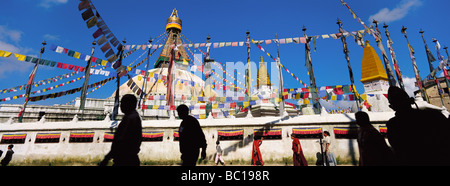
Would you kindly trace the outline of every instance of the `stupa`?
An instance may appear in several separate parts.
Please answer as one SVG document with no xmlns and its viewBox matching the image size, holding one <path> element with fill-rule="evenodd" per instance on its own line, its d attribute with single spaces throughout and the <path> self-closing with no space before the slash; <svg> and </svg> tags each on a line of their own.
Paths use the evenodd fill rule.
<svg viewBox="0 0 450 186">
<path fill-rule="evenodd" d="M 393 110 L 389 107 L 389 103 L 386 96 L 389 88 L 388 78 L 386 72 L 380 59 L 373 47 L 369 45 L 369 41 L 366 41 L 366 45 L 363 52 L 362 65 L 362 71 L 361 82 L 363 83 L 365 92 L 361 95 L 367 97 L 367 101 L 371 106 L 368 111 L 381 112 L 389 112 Z"/>
<path fill-rule="evenodd" d="M 256 89 L 252 93 L 252 97 L 258 97 L 260 100 L 255 103 L 257 104 L 253 105 L 252 104 L 251 113 L 253 117 L 274 116 L 280 116 L 279 107 L 279 103 L 275 103 L 268 101 L 263 101 L 269 98 L 273 93 L 277 93 L 272 85 L 268 71 L 263 60 L 263 57 L 261 56 L 257 73 L 257 80 Z M 288 114 L 293 116 L 298 114 L 296 109 L 292 106 L 287 104 L 285 106 L 285 110 Z M 237 117 L 243 116 L 247 116 L 244 114 L 238 114 Z"/>
<path fill-rule="evenodd" d="M 166 29 L 168 36 L 160 54 L 154 65 L 154 69 L 148 70 L 149 77 L 159 76 L 159 79 L 151 78 L 150 81 L 147 77 L 147 83 L 143 87 L 145 79 L 144 75 L 140 74 L 132 77 L 132 81 L 149 96 L 167 96 L 167 92 L 169 72 L 169 65 L 172 49 L 172 47 L 175 47 L 174 65 L 172 73 L 173 77 L 173 88 L 172 93 L 174 97 L 188 96 L 199 96 L 210 97 L 219 95 L 214 91 L 205 89 L 205 82 L 199 77 L 186 70 L 191 60 L 187 54 L 179 36 L 181 29 L 182 22 L 178 15 L 177 11 L 175 8 L 171 15 L 167 20 Z M 163 116 L 167 115 L 167 110 L 153 110 L 149 109 L 144 111 L 144 116 Z M 128 80 L 119 87 L 119 95 L 132 94 L 136 94 L 127 84 Z M 159 99 L 157 100 L 146 100 L 145 105 L 166 105 L 166 99 Z M 188 105 L 201 104 L 206 104 L 202 103 L 192 102 L 188 100 L 183 100 L 175 99 L 172 105 L 177 105 L 184 104 Z M 114 98 L 115 92 L 110 96 Z"/>
</svg>

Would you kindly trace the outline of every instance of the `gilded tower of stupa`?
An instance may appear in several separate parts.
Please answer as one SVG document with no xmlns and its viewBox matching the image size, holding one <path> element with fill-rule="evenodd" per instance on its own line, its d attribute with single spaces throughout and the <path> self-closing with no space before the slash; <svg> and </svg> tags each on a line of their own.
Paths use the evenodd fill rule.
<svg viewBox="0 0 450 186">
<path fill-rule="evenodd" d="M 182 44 L 181 40 L 180 35 L 182 28 L 182 22 L 178 15 L 177 11 L 178 10 L 174 9 L 171 15 L 167 20 L 166 29 L 168 36 L 165 42 L 163 49 L 154 65 L 155 68 L 166 67 L 168 66 L 170 58 L 171 47 L 176 42 L 176 51 L 174 61 L 177 65 L 176 66 L 186 69 L 190 60 L 191 60 L 187 54 L 185 49 Z"/>
<path fill-rule="evenodd" d="M 381 61 L 374 48 L 369 45 L 369 41 L 366 41 L 366 45 L 363 52 L 362 64 L 362 69 L 361 82 L 363 83 L 365 92 L 364 92 L 363 96 L 366 96 L 368 102 L 371 106 L 370 110 L 378 112 L 387 111 L 393 111 L 389 108 L 389 104 L 387 99 L 385 96 L 387 93 L 389 86 L 388 77 Z"/>
</svg>

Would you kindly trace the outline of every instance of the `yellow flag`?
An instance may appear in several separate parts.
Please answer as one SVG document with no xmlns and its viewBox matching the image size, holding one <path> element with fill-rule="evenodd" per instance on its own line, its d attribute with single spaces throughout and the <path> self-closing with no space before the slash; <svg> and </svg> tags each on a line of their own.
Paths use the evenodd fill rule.
<svg viewBox="0 0 450 186">
<path fill-rule="evenodd" d="M 218 104 L 213 104 L 212 107 L 212 109 L 218 109 Z"/>
<path fill-rule="evenodd" d="M 360 95 L 363 100 L 367 100 L 367 94 L 363 94 L 361 95 Z"/>
<path fill-rule="evenodd" d="M 18 58 L 19 61 L 24 61 L 26 56 L 24 55 L 19 54 L 15 53 L 14 55 L 17 59 Z"/>
<path fill-rule="evenodd" d="M 249 102 L 243 102 L 243 107 L 245 107 L 249 106 Z"/>
<path fill-rule="evenodd" d="M 108 61 L 106 60 L 102 60 L 101 64 L 102 66 L 106 66 Z"/>
<path fill-rule="evenodd" d="M 138 76 L 138 81 L 141 81 L 142 77 L 143 76 Z"/>
<path fill-rule="evenodd" d="M 200 114 L 199 117 L 201 119 L 205 119 L 206 118 L 206 114 Z"/>
<path fill-rule="evenodd" d="M 153 109 L 157 110 L 159 107 L 159 105 L 153 105 L 152 109 Z"/>
<path fill-rule="evenodd" d="M 310 104 L 310 103 L 309 99 L 304 99 L 303 103 L 306 104 Z"/>
<path fill-rule="evenodd" d="M 0 51 L 0 57 L 4 57 L 3 56 L 5 53 L 5 51 L 1 50 Z"/>
<path fill-rule="evenodd" d="M 6 50 L 3 56 L 3 57 L 7 57 L 11 56 L 12 52 L 8 52 Z"/>
<path fill-rule="evenodd" d="M 334 94 L 331 98 L 331 100 L 335 100 L 333 101 L 337 100 L 337 96 L 335 95 Z"/>
<path fill-rule="evenodd" d="M 79 59 L 81 54 L 79 52 L 75 52 L 74 57 L 78 59 Z"/>
</svg>

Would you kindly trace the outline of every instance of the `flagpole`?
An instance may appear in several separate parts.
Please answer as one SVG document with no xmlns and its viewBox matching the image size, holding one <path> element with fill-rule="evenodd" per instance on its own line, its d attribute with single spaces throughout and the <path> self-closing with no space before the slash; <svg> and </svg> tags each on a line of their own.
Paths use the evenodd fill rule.
<svg viewBox="0 0 450 186">
<path fill-rule="evenodd" d="M 441 46 L 440 45 L 438 41 L 436 40 L 438 39 L 433 38 L 433 42 L 435 43 L 435 47 L 437 52 L 439 62 L 439 66 L 441 66 L 441 63 L 444 65 L 445 65 L 444 61 L 443 56 L 441 56 L 439 51 Z M 449 87 L 449 78 L 447 70 L 446 72 L 446 67 L 444 66 L 441 67 L 443 67 L 444 75 L 445 82 L 447 86 L 447 90 L 450 90 L 448 89 Z M 442 95 L 442 99 L 443 98 L 446 96 Z M 447 93 L 450 94 L 450 91 Z"/>
<path fill-rule="evenodd" d="M 432 63 L 433 61 L 437 61 L 436 60 L 429 49 L 426 43 L 425 39 L 423 35 L 424 31 L 422 29 L 418 32 L 421 34 L 425 47 L 426 52 L 429 65 L 430 69 L 430 74 L 433 78 L 434 82 L 435 81 L 438 91 L 441 101 L 443 107 L 445 105 L 443 99 L 442 93 L 442 89 L 439 82 L 436 77 L 436 72 L 434 72 L 434 69 Z"/>
<path fill-rule="evenodd" d="M 249 99 L 250 100 L 251 100 L 252 90 L 251 75 L 251 71 L 250 54 L 250 35 L 249 37 L 250 32 L 248 31 L 246 32 L 247 46 L 247 68 L 246 75 L 247 91 L 247 95 Z M 247 117 L 251 117 L 251 105 L 249 104 L 248 108 Z"/>
<path fill-rule="evenodd" d="M 282 96 L 283 90 L 283 79 L 281 65 L 279 51 L 279 44 L 277 36 L 277 33 L 275 36 L 277 43 L 276 41 L 277 47 L 277 63 L 279 78 L 279 92 L 278 90 L 280 97 L 281 95 L 281 101 L 279 105 L 279 110 L 280 116 L 284 116 L 283 115 L 285 108 L 285 103 L 284 96 Z"/>
<path fill-rule="evenodd" d="M 142 104 L 143 106 L 145 103 L 145 98 L 147 94 L 146 91 L 147 77 L 148 79 L 149 58 L 150 58 L 151 50 L 149 46 L 148 48 L 148 52 L 147 61 L 146 70 L 143 79 L 142 89 L 143 91 L 140 95 L 138 103 L 138 108 L 142 107 L 141 106 L 141 101 L 143 98 L 144 97 Z M 152 43 L 152 39 L 151 38 L 148 41 L 150 45 Z M 144 116 L 144 109 L 142 109 L 142 116 Z"/>
<path fill-rule="evenodd" d="M 81 113 L 80 120 L 83 120 L 84 113 L 85 107 L 86 94 L 87 88 L 89 81 L 90 73 L 91 61 L 93 57 L 94 52 L 96 43 L 94 40 L 92 43 L 92 48 L 90 57 L 84 70 L 85 70 L 85 80 L 82 87 L 80 99 L 80 105 L 79 110 L 83 111 Z"/>
<path fill-rule="evenodd" d="M 405 90 L 405 89 L 402 77 L 401 71 L 398 65 L 398 63 L 396 59 L 396 55 L 395 55 L 393 47 L 392 48 L 393 42 L 390 37 L 390 34 L 387 28 L 389 26 L 384 23 L 383 29 L 384 27 L 387 39 L 388 44 L 388 48 L 390 52 L 391 58 L 393 62 L 393 66 L 396 73 L 396 78 L 397 76 L 398 83 L 401 89 Z"/>
<path fill-rule="evenodd" d="M 396 86 L 397 83 L 394 77 L 392 70 L 390 66 L 389 60 L 385 51 L 384 47 L 382 43 L 381 36 L 380 32 L 378 28 L 378 21 L 374 20 L 373 21 L 374 25 L 375 23 L 375 31 L 374 35 L 376 35 L 375 39 L 378 47 L 381 51 L 383 57 L 386 73 L 387 71 L 389 86 Z"/>
<path fill-rule="evenodd" d="M 119 102 L 120 96 L 120 90 L 119 92 L 120 86 L 120 80 L 121 74 L 123 70 L 122 62 L 123 58 L 123 53 L 126 41 L 125 40 L 125 39 L 122 41 L 123 43 L 122 47 L 120 51 L 118 51 L 119 55 L 120 55 L 119 58 L 118 62 L 115 63 L 119 63 L 119 67 L 117 68 L 119 71 L 117 74 L 116 87 L 115 98 L 113 112 L 111 115 L 111 120 L 115 120 L 118 114 L 119 106 L 120 100 Z"/>
<path fill-rule="evenodd" d="M 23 117 L 24 116 L 26 107 L 29 100 L 29 97 L 34 80 L 42 55 L 45 51 L 45 49 L 46 41 L 43 41 L 42 44 L 43 45 L 41 48 L 39 58 L 34 67 L 32 71 L 29 76 L 29 78 L 27 84 L 25 96 L 25 102 L 22 109 L 19 113 L 18 120 L 19 123 L 22 123 Z"/>
<path fill-rule="evenodd" d="M 310 78 L 310 92 L 312 96 L 313 104 L 313 109 L 315 114 L 320 114 L 321 112 L 321 106 L 319 100 L 317 88 L 315 80 L 315 78 L 311 59 L 309 42 L 311 41 L 311 37 L 310 39 L 306 34 L 306 30 L 307 30 L 305 26 L 303 26 L 302 31 L 304 32 L 304 36 L 306 40 L 305 47 L 305 64 L 307 68 Z"/>
<path fill-rule="evenodd" d="M 345 60 L 346 58 L 349 74 L 350 79 L 352 88 L 352 92 L 354 96 L 355 101 L 358 109 L 358 111 L 360 111 L 360 107 L 359 100 L 356 94 L 354 87 L 354 81 L 353 74 L 352 70 L 348 53 L 349 53 L 347 45 L 346 39 L 343 33 L 344 33 L 343 27 L 342 29 L 343 24 L 338 17 L 337 23 L 339 26 L 339 33 L 341 33 L 341 40 L 343 44 L 343 51 L 345 55 Z"/>
<path fill-rule="evenodd" d="M 418 86 L 421 93 L 422 99 L 429 103 L 430 103 L 426 91 L 425 91 L 423 82 L 420 76 L 419 70 L 415 61 L 414 52 L 414 51 L 409 42 L 406 31 L 407 28 L 403 26 L 402 27 L 401 32 L 403 33 L 408 45 L 408 49 L 410 53 L 410 56 L 412 63 L 415 76 L 417 85 Z"/>
<path fill-rule="evenodd" d="M 171 106 L 174 104 L 173 99 L 173 95 L 174 91 L 173 86 L 173 72 L 175 64 L 175 57 L 176 53 L 175 50 L 177 46 L 176 45 L 177 36 L 175 33 L 173 36 L 173 44 L 169 47 L 173 48 L 171 49 L 171 53 L 169 61 L 167 79 L 167 86 L 166 101 L 166 105 Z M 171 113 L 171 109 L 169 107 L 168 113 L 169 111 L 168 115 L 171 116 L 170 111 Z"/>
<path fill-rule="evenodd" d="M 247 96 L 249 96 L 250 97 L 252 93 L 251 86 L 251 72 L 250 55 L 250 35 L 249 37 L 250 32 L 248 31 L 246 32 L 247 46 L 247 70 L 246 75 L 247 91 Z"/>
</svg>

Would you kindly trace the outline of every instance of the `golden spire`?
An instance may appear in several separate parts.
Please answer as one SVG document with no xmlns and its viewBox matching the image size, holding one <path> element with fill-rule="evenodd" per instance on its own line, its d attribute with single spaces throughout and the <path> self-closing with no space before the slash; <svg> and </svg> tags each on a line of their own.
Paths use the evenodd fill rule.
<svg viewBox="0 0 450 186">
<path fill-rule="evenodd" d="M 368 40 L 366 40 L 366 47 L 365 47 L 363 52 L 362 67 L 362 74 L 361 81 L 362 83 L 369 82 L 377 80 L 386 80 L 387 82 L 388 78 L 386 72 L 380 59 L 373 47 L 370 46 Z"/>
<path fill-rule="evenodd" d="M 160 55 L 155 63 L 154 67 L 157 68 L 163 67 L 167 67 L 170 58 L 171 48 L 170 46 L 174 44 L 175 41 L 177 46 L 178 51 L 177 55 L 175 57 L 174 61 L 179 64 L 180 64 L 186 67 L 183 68 L 187 68 L 188 64 L 190 61 L 179 35 L 181 31 L 181 20 L 179 17 L 176 9 L 174 9 L 171 15 L 167 20 L 166 30 L 168 34 L 167 40 L 166 40 Z M 176 41 L 173 40 L 176 39 Z"/>
<path fill-rule="evenodd" d="M 260 60 L 259 67 L 257 74 L 257 88 L 260 88 L 260 86 L 267 85 L 269 88 L 271 85 L 269 74 L 265 65 L 263 61 L 263 57 L 261 56 Z"/>
<path fill-rule="evenodd" d="M 172 28 L 177 29 L 180 33 L 181 31 L 182 22 L 178 15 L 176 8 L 175 8 L 172 13 L 170 17 L 167 19 L 167 23 L 166 28 L 167 31 Z"/>
</svg>

